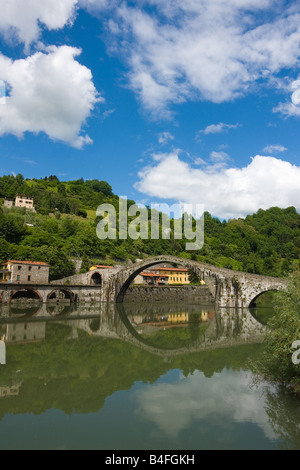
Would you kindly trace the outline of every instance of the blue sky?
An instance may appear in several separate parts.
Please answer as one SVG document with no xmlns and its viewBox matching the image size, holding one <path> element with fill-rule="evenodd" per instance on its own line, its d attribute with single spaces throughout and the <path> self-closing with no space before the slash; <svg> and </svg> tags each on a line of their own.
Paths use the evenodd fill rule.
<svg viewBox="0 0 300 470">
<path fill-rule="evenodd" d="M 221 218 L 240 217 L 272 206 L 287 207 L 293 205 L 300 211 L 299 119 L 300 114 L 300 6 L 298 1 L 266 0 L 140 0 L 134 2 L 115 0 L 0 0 L 0 174 L 21 173 L 26 177 L 40 178 L 54 173 L 62 180 L 98 178 L 110 182 L 115 193 L 145 203 L 170 201 L 205 205 L 206 210 Z"/>
</svg>

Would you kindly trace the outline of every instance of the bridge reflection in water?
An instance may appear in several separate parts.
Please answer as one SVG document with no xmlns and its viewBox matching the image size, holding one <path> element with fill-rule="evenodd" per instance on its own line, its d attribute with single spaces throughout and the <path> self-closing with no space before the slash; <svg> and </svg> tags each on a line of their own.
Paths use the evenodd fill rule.
<svg viewBox="0 0 300 470">
<path fill-rule="evenodd" d="M 82 306 L 72 305 L 44 305 L 29 307 L 3 305 L 0 309 L 0 334 L 4 336 L 6 344 L 23 343 L 46 340 L 47 323 L 54 322 L 70 326 L 72 339 L 78 338 L 79 331 L 85 332 L 92 337 L 112 338 L 121 340 L 158 355 L 169 356 L 208 349 L 231 347 L 236 345 L 257 343 L 262 342 L 266 328 L 256 320 L 248 309 L 229 309 L 217 307 L 213 304 L 202 305 L 176 304 L 137 304 L 103 304 Z"/>
</svg>

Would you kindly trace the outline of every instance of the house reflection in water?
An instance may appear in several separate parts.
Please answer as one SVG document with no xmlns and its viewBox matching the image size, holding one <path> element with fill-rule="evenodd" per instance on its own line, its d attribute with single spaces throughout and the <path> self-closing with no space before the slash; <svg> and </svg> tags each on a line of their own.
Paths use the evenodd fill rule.
<svg viewBox="0 0 300 470">
<path fill-rule="evenodd" d="M 46 325 L 45 321 L 40 323 L 15 323 L 6 325 L 5 340 L 5 344 L 20 344 L 25 343 L 36 342 L 44 340 L 46 336 Z"/>
<path fill-rule="evenodd" d="M 18 396 L 20 391 L 21 384 L 22 383 L 10 386 L 4 386 L 0 387 L 0 399 L 2 398 Z"/>
<path fill-rule="evenodd" d="M 215 311 L 209 311 L 203 310 L 196 314 L 191 314 L 187 312 L 183 312 L 175 313 L 164 315 L 155 315 L 151 316 L 133 315 L 131 318 L 133 322 L 137 325 L 151 325 L 159 327 L 160 326 L 167 326 L 173 324 L 189 325 L 187 324 L 198 316 L 199 320 L 203 323 L 208 323 L 213 319 L 215 315 Z"/>
</svg>

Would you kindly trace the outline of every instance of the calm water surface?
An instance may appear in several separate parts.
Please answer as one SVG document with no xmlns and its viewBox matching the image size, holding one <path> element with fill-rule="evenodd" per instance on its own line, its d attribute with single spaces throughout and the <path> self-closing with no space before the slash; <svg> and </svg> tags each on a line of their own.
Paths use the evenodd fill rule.
<svg viewBox="0 0 300 470">
<path fill-rule="evenodd" d="M 148 305 L 138 305 L 79 307 L 75 310 L 69 306 L 47 306 L 31 308 L 3 307 L 0 313 L 0 335 L 5 335 L 6 349 L 6 365 L 0 366 L 0 449 L 66 449 L 143 450 L 261 449 L 300 449 L 300 401 L 283 390 L 266 384 L 254 385 L 250 361 L 259 358 L 263 347 L 261 343 L 265 328 L 249 311 L 217 310 L 211 305 Z"/>
</svg>

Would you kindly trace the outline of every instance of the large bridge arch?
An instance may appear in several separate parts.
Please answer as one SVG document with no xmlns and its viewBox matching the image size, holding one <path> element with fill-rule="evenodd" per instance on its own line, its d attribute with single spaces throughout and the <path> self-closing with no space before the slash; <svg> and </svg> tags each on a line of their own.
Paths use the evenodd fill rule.
<svg viewBox="0 0 300 470">
<path fill-rule="evenodd" d="M 271 290 L 282 290 L 286 288 L 288 281 L 283 279 L 247 273 L 197 262 L 192 260 L 166 255 L 146 259 L 112 274 L 103 284 L 102 300 L 107 301 L 122 303 L 126 292 L 135 277 L 144 270 L 156 265 L 166 263 L 173 263 L 184 267 L 193 270 L 209 289 L 216 303 L 220 306 L 230 308 L 249 308 L 251 301 L 264 292 Z"/>
<path fill-rule="evenodd" d="M 199 264 L 187 259 L 170 256 L 161 256 L 153 258 L 148 258 L 135 264 L 129 268 L 121 270 L 115 277 L 115 287 L 116 285 L 115 300 L 118 303 L 122 303 L 124 299 L 127 290 L 137 275 L 149 268 L 161 264 L 166 264 L 166 263 L 179 265 L 184 268 L 195 271 L 194 272 L 198 275 L 200 279 L 205 281 L 214 297 L 215 295 L 215 287 L 216 285 L 215 278 L 210 278 L 205 274 L 205 270 L 201 268 Z"/>
</svg>

